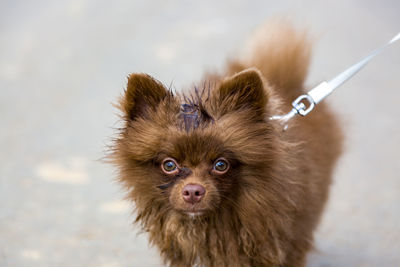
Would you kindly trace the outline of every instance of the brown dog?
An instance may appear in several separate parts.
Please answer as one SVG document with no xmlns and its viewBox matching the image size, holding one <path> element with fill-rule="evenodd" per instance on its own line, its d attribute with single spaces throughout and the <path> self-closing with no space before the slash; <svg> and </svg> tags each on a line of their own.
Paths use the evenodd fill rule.
<svg viewBox="0 0 400 267">
<path fill-rule="evenodd" d="M 156 80 L 145 74 L 130 74 L 125 94 L 119 102 L 126 123 L 115 143 L 113 160 L 120 170 L 120 180 L 129 191 L 129 198 L 135 202 L 137 216 L 136 220 L 150 236 L 150 242 L 157 245 L 166 263 L 175 266 L 304 266 L 306 253 L 312 247 L 313 231 L 317 225 L 327 197 L 334 164 L 341 150 L 341 133 L 334 118 L 323 102 L 306 118 L 298 119 L 283 133 L 281 123 L 268 118 L 289 110 L 291 101 L 304 92 L 303 84 L 308 68 L 310 49 L 303 33 L 296 33 L 289 25 L 276 25 L 261 28 L 251 53 L 246 59 L 228 64 L 226 75 L 209 75 L 202 88 L 185 95 L 175 95 Z"/>
</svg>

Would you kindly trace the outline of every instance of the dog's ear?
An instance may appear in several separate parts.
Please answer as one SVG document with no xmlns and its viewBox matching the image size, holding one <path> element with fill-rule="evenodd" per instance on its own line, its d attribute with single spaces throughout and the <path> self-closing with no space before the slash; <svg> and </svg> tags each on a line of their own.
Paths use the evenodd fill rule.
<svg viewBox="0 0 400 267">
<path fill-rule="evenodd" d="M 155 109 L 158 105 L 168 94 L 166 89 L 161 83 L 150 76 L 145 74 L 131 74 L 128 79 L 127 90 L 126 88 L 125 94 L 122 98 L 120 102 L 121 108 L 125 115 L 128 120 L 133 120 L 138 117 L 145 117 L 148 111 L 152 109 Z"/>
<path fill-rule="evenodd" d="M 264 87 L 264 83 L 260 73 L 257 69 L 251 68 L 238 73 L 230 78 L 223 81 L 220 86 L 218 91 L 219 95 L 218 97 L 220 110 L 222 114 L 242 109 L 250 109 L 255 111 L 257 115 L 264 116 L 266 103 L 267 105 L 268 95 L 267 91 Z"/>
</svg>

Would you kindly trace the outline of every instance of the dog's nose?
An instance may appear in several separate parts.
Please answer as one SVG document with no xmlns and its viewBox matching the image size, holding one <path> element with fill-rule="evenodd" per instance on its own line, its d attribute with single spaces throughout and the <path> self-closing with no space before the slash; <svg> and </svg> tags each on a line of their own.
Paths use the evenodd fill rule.
<svg viewBox="0 0 400 267">
<path fill-rule="evenodd" d="M 183 200 L 189 203 L 194 204 L 200 202 L 201 200 L 204 196 L 206 192 L 205 188 L 202 186 L 198 184 L 188 184 L 183 188 L 182 193 Z"/>
</svg>

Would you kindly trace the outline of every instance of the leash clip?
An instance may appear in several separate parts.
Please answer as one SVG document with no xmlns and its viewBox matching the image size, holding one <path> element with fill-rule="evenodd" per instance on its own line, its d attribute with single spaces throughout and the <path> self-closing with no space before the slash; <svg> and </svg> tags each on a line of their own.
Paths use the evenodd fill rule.
<svg viewBox="0 0 400 267">
<path fill-rule="evenodd" d="M 288 127 L 288 122 L 297 114 L 301 115 L 303 117 L 307 115 L 313 110 L 315 106 L 315 102 L 313 98 L 309 95 L 307 94 L 303 94 L 305 95 L 301 95 L 292 102 L 292 107 L 293 107 L 290 111 L 290 112 L 284 115 L 277 115 L 270 117 L 270 120 L 276 120 L 280 121 L 283 126 L 283 131 L 286 131 Z"/>
<path fill-rule="evenodd" d="M 303 117 L 307 115 L 314 109 L 315 105 L 315 103 L 312 97 L 307 94 L 305 94 L 300 96 L 296 99 L 296 100 L 292 102 L 292 107 L 296 110 L 299 115 L 303 116 Z M 307 100 L 308 103 L 306 105 L 303 100 Z"/>
</svg>

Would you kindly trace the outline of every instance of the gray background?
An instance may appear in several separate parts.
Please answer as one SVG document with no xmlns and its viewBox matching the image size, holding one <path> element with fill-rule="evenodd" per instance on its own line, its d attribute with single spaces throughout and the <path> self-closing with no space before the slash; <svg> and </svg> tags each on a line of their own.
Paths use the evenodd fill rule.
<svg viewBox="0 0 400 267">
<path fill-rule="evenodd" d="M 178 89 L 186 87 L 200 78 L 204 70 L 220 69 L 228 56 L 237 54 L 253 30 L 268 18 L 282 16 L 291 19 L 301 28 L 309 28 L 314 37 L 315 49 L 308 85 L 313 85 L 324 79 L 329 79 L 389 39 L 400 30 L 400 1 L 250 1 L 246 0 L 224 1 L 83 1 L 37 1 L 1 0 L 0 8 L 0 266 L 161 266 L 157 250 L 148 247 L 145 235 L 136 235 L 138 230 L 131 225 L 132 217 L 129 206 L 122 201 L 123 191 L 113 180 L 115 173 L 112 167 L 99 162 L 106 146 L 118 125 L 117 110 L 110 105 L 123 91 L 128 73 L 145 72 Z M 400 46 L 399 42 L 377 58 L 360 73 L 327 100 L 335 107 L 346 131 L 346 150 L 338 165 L 330 200 L 316 236 L 316 250 L 309 257 L 309 266 L 400 266 L 400 129 L 399 122 Z"/>
</svg>

